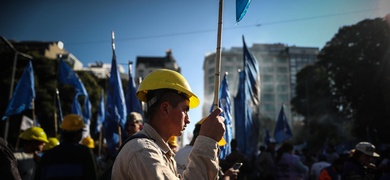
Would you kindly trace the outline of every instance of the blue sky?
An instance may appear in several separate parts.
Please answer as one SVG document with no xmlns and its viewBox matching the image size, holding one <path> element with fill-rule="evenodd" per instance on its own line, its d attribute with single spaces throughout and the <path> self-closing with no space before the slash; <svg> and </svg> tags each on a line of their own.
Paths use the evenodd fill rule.
<svg viewBox="0 0 390 180">
<path fill-rule="evenodd" d="M 9 2 L 2 2 L 0 9 L 0 35 L 6 38 L 21 41 L 29 40 L 44 41 L 63 41 L 65 49 L 75 55 L 85 65 L 99 61 L 110 63 L 112 58 L 111 43 L 111 31 L 115 31 L 116 45 L 116 52 L 118 63 L 125 64 L 130 60 L 134 62 L 137 56 L 165 56 L 166 49 L 171 49 L 174 56 L 182 70 L 182 74 L 187 78 L 193 90 L 203 102 L 203 62 L 205 54 L 209 52 L 215 52 L 217 42 L 218 0 L 198 0 L 194 1 L 176 0 L 114 0 L 110 1 L 100 0 L 89 0 L 79 1 L 75 0 L 61 1 L 41 0 L 35 1 L 20 0 Z M 390 0 L 334 0 L 320 1 L 290 0 L 268 1 L 253 0 L 243 20 L 236 25 L 235 18 L 235 0 L 224 0 L 223 19 L 222 48 L 242 47 L 242 36 L 244 36 L 248 47 L 255 43 L 281 43 L 291 46 L 323 47 L 337 32 L 340 27 L 355 24 L 362 20 L 383 17 L 390 12 Z M 186 132 L 191 133 L 194 125 L 201 117 L 201 108 L 199 107 L 190 111 L 191 123 Z"/>
</svg>

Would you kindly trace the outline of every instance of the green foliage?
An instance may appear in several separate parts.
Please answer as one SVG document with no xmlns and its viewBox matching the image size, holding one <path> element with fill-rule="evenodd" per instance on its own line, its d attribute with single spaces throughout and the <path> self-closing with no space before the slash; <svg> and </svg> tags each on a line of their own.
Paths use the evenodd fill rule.
<svg viewBox="0 0 390 180">
<path fill-rule="evenodd" d="M 382 19 L 377 19 L 361 21 L 355 25 L 343 27 L 339 31 L 326 45 L 321 51 L 318 57 L 319 61 L 313 66 L 307 67 L 298 73 L 297 78 L 298 83 L 297 88 L 297 95 L 292 101 L 295 111 L 306 116 L 305 120 L 306 128 L 309 128 L 310 138 L 321 141 L 326 137 L 336 143 L 345 138 L 371 141 L 375 143 L 389 142 L 390 131 L 388 129 L 390 126 L 390 96 L 388 92 L 390 92 L 390 29 L 387 23 Z"/>
</svg>

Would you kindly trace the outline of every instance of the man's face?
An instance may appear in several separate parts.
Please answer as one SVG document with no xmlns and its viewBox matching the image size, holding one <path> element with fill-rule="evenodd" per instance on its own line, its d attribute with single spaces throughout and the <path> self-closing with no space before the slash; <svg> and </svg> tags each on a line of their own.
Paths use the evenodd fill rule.
<svg viewBox="0 0 390 180">
<path fill-rule="evenodd" d="M 135 134 L 135 133 L 140 131 L 142 128 L 142 122 L 140 121 L 131 121 L 126 124 L 126 129 L 128 134 L 131 135 Z"/>
<path fill-rule="evenodd" d="M 170 128 L 172 135 L 177 136 L 183 135 L 182 134 L 186 127 L 186 125 L 190 123 L 189 116 L 188 117 L 189 107 L 189 100 L 185 100 L 185 101 L 180 102 L 176 108 L 174 108 L 171 106 L 169 106 L 169 118 L 171 123 L 167 126 Z"/>
</svg>

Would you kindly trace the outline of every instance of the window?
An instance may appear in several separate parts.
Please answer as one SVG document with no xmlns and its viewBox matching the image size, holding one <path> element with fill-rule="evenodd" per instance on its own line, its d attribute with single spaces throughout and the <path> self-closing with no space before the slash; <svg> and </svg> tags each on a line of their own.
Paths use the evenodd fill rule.
<svg viewBox="0 0 390 180">
<path fill-rule="evenodd" d="M 278 73 L 287 73 L 287 68 L 285 67 L 278 67 L 277 70 Z"/>
<path fill-rule="evenodd" d="M 263 99 L 265 101 L 270 101 L 271 102 L 275 101 L 275 96 L 272 94 L 264 94 Z"/>
<path fill-rule="evenodd" d="M 266 92 L 271 92 L 271 94 L 274 90 L 274 89 L 273 85 L 264 85 L 264 87 L 263 91 Z"/>
<path fill-rule="evenodd" d="M 264 82 L 272 82 L 274 80 L 272 75 L 263 75 L 263 77 L 262 77 Z"/>
<path fill-rule="evenodd" d="M 262 67 L 261 70 L 262 73 L 273 73 L 274 71 L 274 67 Z"/>
<path fill-rule="evenodd" d="M 287 86 L 285 85 L 277 85 L 277 92 L 287 92 Z"/>
<path fill-rule="evenodd" d="M 288 95 L 284 94 L 280 94 L 279 96 L 278 94 L 278 101 L 283 102 L 288 102 Z"/>
<path fill-rule="evenodd" d="M 278 75 L 277 77 L 277 81 L 283 83 L 287 83 L 288 82 L 287 77 L 288 76 L 282 75 Z"/>
</svg>

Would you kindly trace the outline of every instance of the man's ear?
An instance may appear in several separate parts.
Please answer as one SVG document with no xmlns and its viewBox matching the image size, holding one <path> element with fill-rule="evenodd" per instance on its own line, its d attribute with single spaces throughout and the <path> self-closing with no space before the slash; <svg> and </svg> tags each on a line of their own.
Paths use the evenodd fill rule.
<svg viewBox="0 0 390 180">
<path fill-rule="evenodd" d="M 169 113 L 168 112 L 169 107 L 169 103 L 168 102 L 165 102 L 161 103 L 160 107 L 160 111 L 165 114 Z"/>
</svg>

